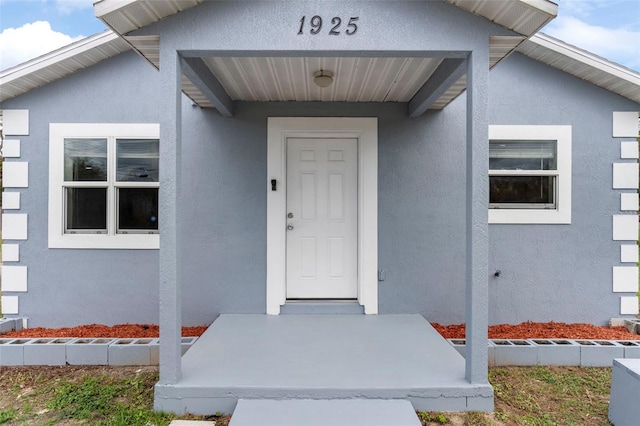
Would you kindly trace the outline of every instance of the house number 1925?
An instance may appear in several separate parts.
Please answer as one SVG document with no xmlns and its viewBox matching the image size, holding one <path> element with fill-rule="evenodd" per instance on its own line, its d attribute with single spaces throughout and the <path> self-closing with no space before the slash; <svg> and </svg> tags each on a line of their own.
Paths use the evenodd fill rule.
<svg viewBox="0 0 640 426">
<path fill-rule="evenodd" d="M 303 16 L 300 21 L 299 32 L 296 34 L 301 35 L 308 31 L 309 34 L 314 35 L 318 34 L 322 31 L 323 23 L 322 17 L 318 15 L 315 15 L 307 21 L 307 17 Z M 331 20 L 330 28 L 328 32 L 329 35 L 341 35 L 342 18 L 338 17 L 333 17 Z M 350 17 L 345 29 L 344 34 L 349 35 L 353 35 L 357 32 L 358 28 L 356 23 L 359 19 L 359 17 Z"/>
</svg>

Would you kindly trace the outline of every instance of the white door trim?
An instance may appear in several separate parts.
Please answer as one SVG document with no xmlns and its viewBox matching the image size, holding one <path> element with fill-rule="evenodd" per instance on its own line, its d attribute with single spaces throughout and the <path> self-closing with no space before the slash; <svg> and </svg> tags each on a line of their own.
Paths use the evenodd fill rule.
<svg viewBox="0 0 640 426">
<path fill-rule="evenodd" d="M 277 315 L 286 300 L 286 139 L 292 137 L 358 138 L 358 302 L 363 306 L 366 314 L 378 314 L 377 247 L 377 209 L 377 183 L 378 151 L 377 118 L 345 118 L 317 117 L 275 118 L 268 118 L 267 153 L 267 266 L 266 310 L 267 314 Z M 272 191 L 271 182 L 274 178 L 277 183 L 276 191 Z"/>
</svg>

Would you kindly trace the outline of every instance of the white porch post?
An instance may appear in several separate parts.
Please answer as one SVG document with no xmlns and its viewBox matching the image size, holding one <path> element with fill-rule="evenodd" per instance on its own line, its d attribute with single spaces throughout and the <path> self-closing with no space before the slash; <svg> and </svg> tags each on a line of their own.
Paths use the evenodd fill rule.
<svg viewBox="0 0 640 426">
<path fill-rule="evenodd" d="M 489 68 L 488 45 L 476 50 L 469 55 L 467 66 L 467 132 L 466 185 L 466 348 L 466 379 L 471 383 L 487 383 L 488 379 L 488 224 L 488 102 L 488 78 Z"/>
<path fill-rule="evenodd" d="M 160 72 L 162 101 L 160 107 L 160 169 L 159 214 L 160 247 L 159 258 L 160 269 L 159 308 L 160 342 L 160 384 L 176 384 L 181 376 L 181 284 L 181 239 L 179 210 L 181 193 L 181 133 L 181 66 L 178 53 L 173 49 L 165 49 L 160 56 Z"/>
</svg>

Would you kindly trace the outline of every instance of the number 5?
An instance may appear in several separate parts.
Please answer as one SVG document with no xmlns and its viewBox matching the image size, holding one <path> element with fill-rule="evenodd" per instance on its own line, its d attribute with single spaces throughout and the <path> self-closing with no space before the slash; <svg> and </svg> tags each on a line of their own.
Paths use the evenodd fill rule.
<svg viewBox="0 0 640 426">
<path fill-rule="evenodd" d="M 359 17 L 351 17 L 348 22 L 347 27 L 348 29 L 344 32 L 348 35 L 352 35 L 356 33 L 358 28 L 355 22 L 359 20 Z M 350 29 L 352 28 L 353 30 Z"/>
</svg>

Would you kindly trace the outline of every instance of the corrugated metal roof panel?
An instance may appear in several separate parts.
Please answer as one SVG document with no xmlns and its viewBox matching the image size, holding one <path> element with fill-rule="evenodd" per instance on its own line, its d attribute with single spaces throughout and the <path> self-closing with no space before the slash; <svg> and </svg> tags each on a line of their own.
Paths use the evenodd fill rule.
<svg viewBox="0 0 640 426">
<path fill-rule="evenodd" d="M 441 59 L 427 58 L 350 58 L 334 57 L 330 58 L 314 57 L 206 57 L 204 61 L 233 100 L 246 101 L 321 101 L 344 102 L 407 102 L 412 98 L 441 62 Z M 313 83 L 314 72 L 319 70 L 331 71 L 334 75 L 334 83 L 324 90 Z"/>
</svg>

